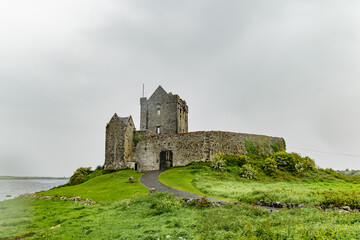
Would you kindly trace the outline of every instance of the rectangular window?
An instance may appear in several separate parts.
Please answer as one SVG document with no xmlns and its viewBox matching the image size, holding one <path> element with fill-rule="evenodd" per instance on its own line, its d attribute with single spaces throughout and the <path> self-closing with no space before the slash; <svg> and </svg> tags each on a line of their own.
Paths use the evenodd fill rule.
<svg viewBox="0 0 360 240">
<path fill-rule="evenodd" d="M 160 126 L 157 126 L 156 129 L 156 133 L 159 134 L 160 134 Z"/>
<path fill-rule="evenodd" d="M 160 115 L 161 111 L 160 109 L 157 109 L 157 114 Z"/>
</svg>

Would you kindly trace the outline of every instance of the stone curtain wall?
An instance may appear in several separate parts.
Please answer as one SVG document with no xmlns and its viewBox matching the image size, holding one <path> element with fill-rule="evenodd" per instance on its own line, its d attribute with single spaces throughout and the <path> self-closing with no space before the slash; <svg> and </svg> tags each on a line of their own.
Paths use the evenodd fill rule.
<svg viewBox="0 0 360 240">
<path fill-rule="evenodd" d="M 258 154 L 268 156 L 274 154 L 274 148 L 278 146 L 278 150 L 285 150 L 285 144 L 283 138 L 271 137 L 262 135 L 248 134 L 237 133 L 227 132 L 209 132 L 210 158 L 216 153 L 233 154 L 233 155 L 240 154 L 248 154 L 247 148 L 246 144 L 249 147 L 254 146 Z"/>
<path fill-rule="evenodd" d="M 208 161 L 214 155 L 219 152 L 226 154 L 247 154 L 247 150 L 246 145 L 255 146 L 259 153 L 265 155 L 270 155 L 274 153 L 274 146 L 278 147 L 278 150 L 285 150 L 285 145 L 282 138 L 271 137 L 259 135 L 225 132 L 217 132 L 196 132 L 180 134 L 166 135 L 141 135 L 140 140 L 134 148 L 134 157 L 133 161 L 140 163 L 140 170 L 159 170 L 160 152 L 169 150 L 173 152 L 173 166 L 183 166 L 193 161 Z"/>
</svg>

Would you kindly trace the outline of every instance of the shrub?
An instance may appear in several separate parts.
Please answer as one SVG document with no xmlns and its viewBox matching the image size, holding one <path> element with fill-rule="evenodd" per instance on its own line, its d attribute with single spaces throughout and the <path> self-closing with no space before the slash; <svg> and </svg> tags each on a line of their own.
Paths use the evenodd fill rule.
<svg viewBox="0 0 360 240">
<path fill-rule="evenodd" d="M 211 168 L 212 167 L 215 169 L 222 171 L 225 169 L 225 160 L 223 156 L 219 153 L 215 154 L 210 160 L 211 164 Z"/>
<path fill-rule="evenodd" d="M 225 155 L 223 157 L 225 161 L 228 166 L 238 166 L 240 167 L 244 165 L 244 164 L 248 164 L 250 162 L 251 158 L 245 155 L 236 156 L 232 155 Z"/>
<path fill-rule="evenodd" d="M 244 178 L 249 179 L 255 179 L 256 177 L 256 170 L 249 164 L 245 164 L 240 170 L 239 175 Z"/>
<path fill-rule="evenodd" d="M 82 183 L 87 180 L 88 175 L 92 172 L 91 169 L 91 167 L 85 167 L 87 168 L 81 167 L 77 169 L 71 177 L 69 183 L 71 185 L 76 185 Z"/>
<path fill-rule="evenodd" d="M 295 162 L 294 155 L 289 153 L 287 153 L 283 151 L 275 153 L 273 157 L 276 162 L 278 166 L 279 167 L 287 170 L 291 172 L 293 172 L 295 169 Z"/>
<path fill-rule="evenodd" d="M 313 159 L 312 161 L 312 159 L 308 157 L 303 157 L 305 158 L 302 158 L 303 163 L 304 162 L 305 169 L 308 170 L 313 170 L 317 167 L 315 167 L 315 163 Z"/>
<path fill-rule="evenodd" d="M 95 170 L 95 171 L 99 171 L 104 169 L 104 166 L 102 165 L 98 165 Z"/>
<path fill-rule="evenodd" d="M 277 169 L 277 164 L 275 160 L 271 158 L 267 158 L 264 160 L 264 164 L 263 166 L 264 172 L 268 175 L 272 175 L 276 173 Z"/>
</svg>

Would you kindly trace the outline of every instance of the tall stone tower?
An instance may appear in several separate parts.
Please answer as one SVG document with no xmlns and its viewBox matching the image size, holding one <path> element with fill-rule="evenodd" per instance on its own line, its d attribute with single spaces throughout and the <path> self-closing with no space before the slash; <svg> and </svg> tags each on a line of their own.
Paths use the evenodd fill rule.
<svg viewBox="0 0 360 240">
<path fill-rule="evenodd" d="M 131 167 L 131 163 L 133 156 L 133 139 L 135 128 L 135 126 L 131 116 L 122 118 L 115 113 L 106 127 L 105 152 L 105 160 L 104 169 L 122 169 L 127 167 Z"/>
<path fill-rule="evenodd" d="M 148 100 L 146 97 L 140 99 L 141 108 L 140 121 L 140 130 L 149 130 L 155 133 L 160 134 L 169 134 L 184 133 L 188 132 L 188 106 L 186 105 L 186 101 L 182 100 L 179 96 L 171 93 L 167 93 L 160 85 Z"/>
</svg>

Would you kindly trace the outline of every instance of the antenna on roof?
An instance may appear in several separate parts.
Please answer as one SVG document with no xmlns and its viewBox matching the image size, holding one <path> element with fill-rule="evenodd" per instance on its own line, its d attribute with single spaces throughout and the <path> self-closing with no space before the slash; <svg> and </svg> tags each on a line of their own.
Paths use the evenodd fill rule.
<svg viewBox="0 0 360 240">
<path fill-rule="evenodd" d="M 144 97 L 144 83 L 143 86 L 142 97 Z"/>
</svg>

